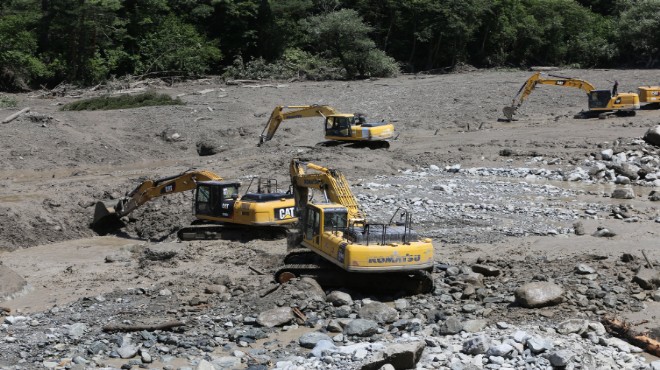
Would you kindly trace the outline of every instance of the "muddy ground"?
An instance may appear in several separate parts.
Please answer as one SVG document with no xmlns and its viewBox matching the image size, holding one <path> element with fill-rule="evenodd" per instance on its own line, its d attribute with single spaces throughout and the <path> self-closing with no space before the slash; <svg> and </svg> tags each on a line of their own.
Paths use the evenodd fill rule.
<svg viewBox="0 0 660 370">
<path fill-rule="evenodd" d="M 618 260 L 624 252 L 640 257 L 643 249 L 651 262 L 660 260 L 659 204 L 646 198 L 654 187 L 635 187 L 635 200 L 610 199 L 614 184 L 491 176 L 445 171 L 445 167 L 460 164 L 461 168 L 540 168 L 570 172 L 591 155 L 620 144 L 631 145 L 649 128 L 660 124 L 660 110 L 640 111 L 635 117 L 582 120 L 572 118 L 588 103 L 582 91 L 545 86 L 537 88 L 520 110 L 517 122 L 500 122 L 501 111 L 531 72 L 521 71 L 476 71 L 434 76 L 415 76 L 347 82 L 289 82 L 229 85 L 216 78 L 173 84 L 150 84 L 154 90 L 181 97 L 186 105 L 105 111 L 73 112 L 60 111 L 61 104 L 104 93 L 100 91 L 81 91 L 53 97 L 37 92 L 12 95 L 19 107 L 0 110 L 0 118 L 28 106 L 32 112 L 0 127 L 0 261 L 28 281 L 27 290 L 0 304 L 21 315 L 42 311 L 80 299 L 131 287 L 167 284 L 187 289 L 193 297 L 207 276 L 229 276 L 234 279 L 248 279 L 257 272 L 273 273 L 286 250 L 285 241 L 221 241 L 180 243 L 189 258 L 177 266 L 153 265 L 143 271 L 130 264 L 131 256 L 155 243 L 175 241 L 176 229 L 191 222 L 191 195 L 179 194 L 152 202 L 134 213 L 124 234 L 99 237 L 88 227 L 96 200 L 113 201 L 145 179 L 174 175 L 191 168 L 211 170 L 228 179 L 240 179 L 246 186 L 253 176 L 271 177 L 287 185 L 289 159 L 299 157 L 342 170 L 372 217 L 385 219 L 399 203 L 417 209 L 415 219 L 418 233 L 434 238 L 436 262 L 457 265 L 481 260 L 506 261 L 519 274 L 535 275 L 534 267 L 525 258 L 545 258 L 555 273 L 571 261 Z M 364 112 L 373 120 L 392 120 L 399 134 L 389 150 L 317 146 L 323 139 L 321 117 L 284 122 L 272 141 L 258 148 L 259 135 L 275 105 L 327 104 L 345 112 Z M 562 70 L 554 73 L 580 77 L 606 89 L 617 79 L 620 91 L 634 91 L 638 85 L 660 84 L 657 70 Z M 657 327 L 660 302 L 646 301 L 643 309 L 611 312 L 636 322 L 647 321 L 643 328 Z M 639 216 L 636 222 L 626 222 L 611 215 L 611 207 L 623 205 Z M 517 322 L 538 321 L 537 311 L 515 312 Z M 600 226 L 615 230 L 617 235 L 606 239 L 590 236 Z M 216 147 L 216 155 L 200 156 L 197 149 L 202 142 Z M 587 235 L 574 235 L 574 222 L 582 220 Z M 453 191 L 432 191 L 434 185 L 449 185 Z M 107 256 L 120 256 L 117 263 L 106 263 Z M 522 155 L 502 156 L 503 148 Z"/>
</svg>

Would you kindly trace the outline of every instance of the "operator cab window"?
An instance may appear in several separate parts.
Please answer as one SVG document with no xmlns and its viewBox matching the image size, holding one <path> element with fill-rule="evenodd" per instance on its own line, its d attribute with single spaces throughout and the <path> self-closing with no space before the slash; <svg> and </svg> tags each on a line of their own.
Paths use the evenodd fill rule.
<svg viewBox="0 0 660 370">
<path fill-rule="evenodd" d="M 347 213 L 340 211 L 326 211 L 324 215 L 325 216 L 324 223 L 324 231 L 344 231 L 347 226 Z"/>
<path fill-rule="evenodd" d="M 238 189 L 234 186 L 231 186 L 223 188 L 223 199 L 231 199 L 232 197 L 233 196 L 238 194 Z"/>
</svg>

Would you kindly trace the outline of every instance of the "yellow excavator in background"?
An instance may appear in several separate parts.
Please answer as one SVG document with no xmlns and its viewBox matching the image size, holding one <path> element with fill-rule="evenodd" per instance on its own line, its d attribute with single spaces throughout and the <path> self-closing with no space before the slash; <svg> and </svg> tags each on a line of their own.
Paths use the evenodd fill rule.
<svg viewBox="0 0 660 370">
<path fill-rule="evenodd" d="M 392 123 L 383 122 L 367 123 L 365 115 L 339 113 L 332 107 L 325 105 L 305 105 L 301 106 L 277 106 L 272 113 L 260 136 L 259 146 L 272 139 L 283 120 L 321 116 L 325 118 L 325 133 L 326 145 L 346 143 L 360 144 L 372 149 L 383 148 L 389 148 L 389 140 L 394 139 L 394 127 Z"/>
<path fill-rule="evenodd" d="M 286 226 L 297 222 L 294 212 L 295 203 L 292 193 L 277 192 L 277 181 L 270 179 L 266 180 L 258 179 L 257 192 L 239 195 L 240 182 L 234 181 L 225 181 L 215 173 L 203 170 L 191 170 L 174 176 L 153 180 L 145 180 L 132 191 L 118 201 L 114 207 L 107 207 L 102 201 L 96 204 L 94 217 L 91 227 L 97 232 L 103 235 L 117 230 L 126 225 L 120 219 L 148 201 L 162 196 L 194 190 L 194 206 L 193 210 L 196 220 L 193 226 L 183 228 L 178 231 L 178 236 L 182 240 L 235 238 L 233 235 L 241 235 L 240 231 L 250 230 L 249 234 L 255 237 L 284 237 L 288 234 Z"/>
<path fill-rule="evenodd" d="M 605 118 L 609 115 L 614 114 L 621 116 L 635 116 L 635 110 L 640 109 L 640 102 L 639 95 L 635 93 L 614 93 L 609 90 L 597 90 L 591 83 L 580 79 L 567 77 L 548 75 L 542 75 L 541 72 L 535 72 L 523 85 L 519 90 L 512 102 L 511 106 L 504 107 L 503 111 L 504 115 L 508 121 L 512 121 L 514 115 L 518 109 L 538 85 L 551 85 L 563 87 L 577 88 L 586 92 L 588 97 L 588 110 L 579 113 L 573 118 L 592 118 L 594 117 Z"/>
<path fill-rule="evenodd" d="M 289 165 L 297 214 L 300 220 L 297 238 L 289 238 L 290 253 L 284 259 L 284 266 L 275 273 L 275 280 L 281 284 L 295 277 L 312 276 L 323 286 L 339 286 L 370 289 L 403 290 L 414 293 L 426 293 L 433 290 L 433 281 L 429 272 L 434 268 L 434 249 L 431 239 L 421 238 L 411 229 L 412 217 L 410 213 L 397 208 L 395 215 L 400 215 L 404 222 L 392 223 L 394 215 L 388 224 L 368 223 L 345 178 L 340 172 L 294 158 Z M 324 198 L 317 201 L 309 200 L 310 189 L 320 190 Z M 304 169 L 315 171 L 307 174 Z"/>
</svg>

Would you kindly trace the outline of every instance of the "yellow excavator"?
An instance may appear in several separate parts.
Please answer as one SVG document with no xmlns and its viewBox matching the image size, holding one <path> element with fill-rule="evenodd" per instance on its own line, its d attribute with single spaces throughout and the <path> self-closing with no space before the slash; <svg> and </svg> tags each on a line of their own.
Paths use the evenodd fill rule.
<svg viewBox="0 0 660 370">
<path fill-rule="evenodd" d="M 640 109 L 640 102 L 639 95 L 635 93 L 618 93 L 607 90 L 597 90 L 590 82 L 576 78 L 548 75 L 544 75 L 540 72 L 536 72 L 523 84 L 514 98 L 511 105 L 504 107 L 503 113 L 508 121 L 512 121 L 515 113 L 532 92 L 539 85 L 551 85 L 563 87 L 577 88 L 586 92 L 588 97 L 588 110 L 576 114 L 573 118 L 591 118 L 595 117 L 604 118 L 612 114 L 623 116 L 635 116 L 635 110 Z"/>
<path fill-rule="evenodd" d="M 353 114 L 339 113 L 332 107 L 325 105 L 303 105 L 301 106 L 277 106 L 272 113 L 260 136 L 259 145 L 271 140 L 283 120 L 320 116 L 325 118 L 325 145 L 333 145 L 345 143 L 349 143 L 368 147 L 372 149 L 389 148 L 389 140 L 394 139 L 394 125 L 387 122 L 378 122 L 368 123 L 365 116 L 361 114 Z"/>
<path fill-rule="evenodd" d="M 203 170 L 190 170 L 177 175 L 154 180 L 145 180 L 112 207 L 108 207 L 102 202 L 97 202 L 93 221 L 91 227 L 98 233 L 104 235 L 126 226 L 120 219 L 152 199 L 180 192 L 195 191 L 193 212 L 196 219 L 192 226 L 183 228 L 178 231 L 178 237 L 182 240 L 213 239 L 233 238 L 237 235 L 243 235 L 245 230 L 249 230 L 249 234 L 254 237 L 273 238 L 287 235 L 287 227 L 298 221 L 294 213 L 295 202 L 292 193 L 278 192 L 276 180 L 270 179 L 258 179 L 257 192 L 247 192 L 241 196 L 239 192 L 241 182 L 233 181 L 225 181 L 215 173 Z"/>
<path fill-rule="evenodd" d="M 434 249 L 431 239 L 419 237 L 412 229 L 412 214 L 398 208 L 389 223 L 368 223 L 342 172 L 294 158 L 289 165 L 297 213 L 300 219 L 297 237 L 288 238 L 290 251 L 284 259 L 284 266 L 275 273 L 275 281 L 284 283 L 295 277 L 312 276 L 323 286 L 340 286 L 375 290 L 382 288 L 389 290 L 403 290 L 414 293 L 425 293 L 433 291 L 433 281 L 430 274 L 434 266 Z M 318 201 L 310 200 L 310 189 L 320 191 L 322 196 Z M 400 216 L 403 221 L 394 223 L 394 216 Z M 305 169 L 314 171 L 308 174 Z"/>
</svg>

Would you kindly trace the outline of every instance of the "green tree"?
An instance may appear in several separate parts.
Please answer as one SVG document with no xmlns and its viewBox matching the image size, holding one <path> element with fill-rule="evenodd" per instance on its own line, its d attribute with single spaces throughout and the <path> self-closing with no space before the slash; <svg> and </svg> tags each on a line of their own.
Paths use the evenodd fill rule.
<svg viewBox="0 0 660 370">
<path fill-rule="evenodd" d="M 617 23 L 618 25 L 617 42 L 619 58 L 623 63 L 642 65 L 646 67 L 657 67 L 660 63 L 660 1 L 656 0 L 647 0 L 629 1 L 622 1 L 620 5 L 623 10 Z"/>
<path fill-rule="evenodd" d="M 317 16 L 310 17 L 302 22 L 307 32 L 307 46 L 318 54 L 342 67 L 345 71 L 345 78 L 351 78 L 369 76 L 390 76 L 398 74 L 398 67 L 395 61 L 381 50 L 377 49 L 374 42 L 368 35 L 372 28 L 364 22 L 355 10 L 349 9 L 344 9 Z"/>
<path fill-rule="evenodd" d="M 157 29 L 140 40 L 139 45 L 140 58 L 135 71 L 140 74 L 154 73 L 158 74 L 181 73 L 196 75 L 204 74 L 222 57 L 220 51 L 212 42 L 208 41 L 195 30 L 194 26 L 182 22 L 174 16 L 168 16 Z"/>
<path fill-rule="evenodd" d="M 16 0 L 0 5 L 0 90 L 6 90 L 27 89 L 29 84 L 35 79 L 48 76 L 48 71 L 45 64 L 37 57 L 37 37 L 36 28 L 38 24 L 39 12 L 30 1 Z"/>
</svg>

